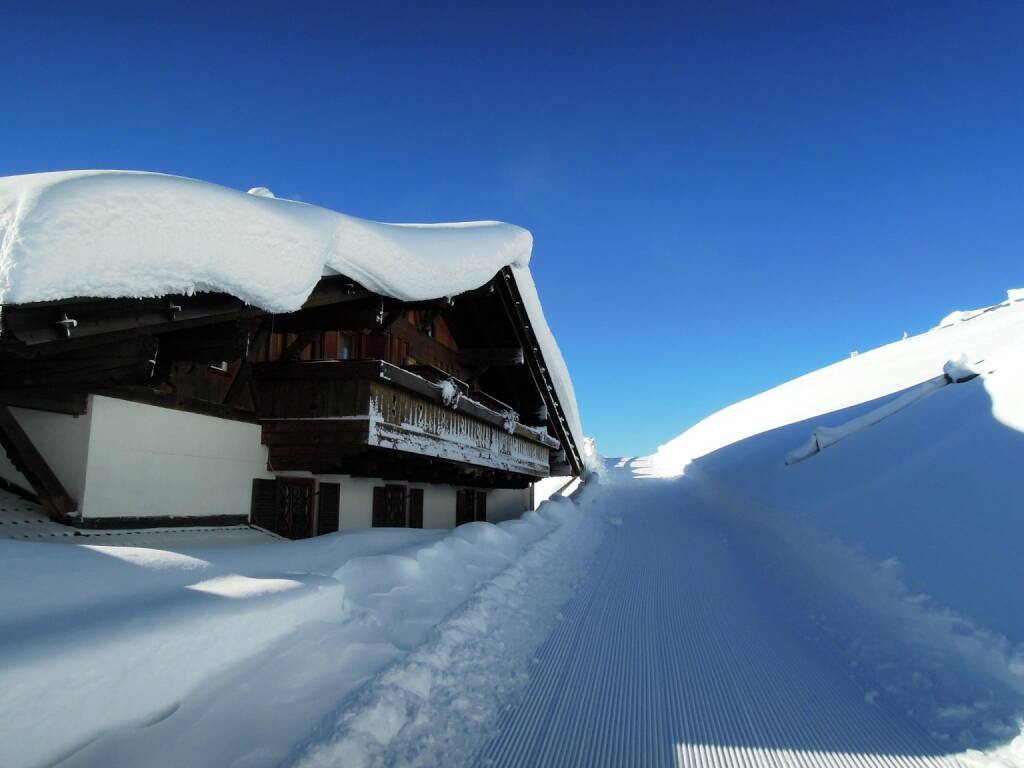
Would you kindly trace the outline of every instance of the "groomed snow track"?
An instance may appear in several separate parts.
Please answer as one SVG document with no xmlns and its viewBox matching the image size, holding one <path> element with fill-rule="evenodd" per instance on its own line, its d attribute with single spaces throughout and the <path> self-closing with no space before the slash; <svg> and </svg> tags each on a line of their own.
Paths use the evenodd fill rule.
<svg viewBox="0 0 1024 768">
<path fill-rule="evenodd" d="M 563 610 L 564 619 L 538 650 L 528 685 L 500 716 L 499 732 L 476 757 L 479 766 L 716 766 L 867 768 L 960 765 L 913 723 L 875 701 L 875 693 L 861 689 L 845 674 L 848 664 L 825 643 L 807 638 L 807 613 L 774 582 L 772 561 L 758 557 L 756 544 L 706 506 L 686 481 L 629 480 L 603 490 L 592 512 L 609 516 L 611 527 L 590 577 Z"/>
</svg>

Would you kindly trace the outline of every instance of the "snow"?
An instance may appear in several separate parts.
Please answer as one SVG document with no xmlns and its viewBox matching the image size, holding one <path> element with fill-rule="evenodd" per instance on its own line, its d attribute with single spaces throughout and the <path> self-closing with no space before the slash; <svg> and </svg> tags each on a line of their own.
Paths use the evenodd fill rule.
<svg viewBox="0 0 1024 768">
<path fill-rule="evenodd" d="M 997 305 L 970 322 L 935 329 L 840 361 L 718 411 L 659 448 L 654 456 L 655 473 L 665 476 L 680 475 L 689 462 L 723 447 L 758 434 L 817 417 L 901 392 L 942 374 L 945 363 L 965 353 L 973 360 L 986 360 L 991 365 L 998 352 L 1024 346 L 1024 303 Z"/>
<path fill-rule="evenodd" d="M 1019 462 L 1024 440 L 1024 306 L 1012 300 L 973 312 L 968 319 L 860 355 L 799 378 L 716 413 L 659 449 L 646 473 L 655 476 L 683 476 L 698 487 L 705 502 L 774 537 L 813 574 L 799 589 L 827 620 L 845 658 L 877 705 L 909 712 L 950 751 L 967 750 L 965 765 L 1024 765 L 1024 749 L 1004 744 L 1019 733 L 1024 698 L 1024 598 L 1017 586 L 1024 582 L 1024 559 L 1020 558 Z M 812 593 L 827 582 L 835 594 L 824 602 Z"/>
<path fill-rule="evenodd" d="M 301 307 L 323 275 L 343 274 L 373 292 L 411 302 L 447 297 L 480 287 L 506 267 L 511 267 L 572 434 L 579 447 L 583 437 L 571 379 L 555 339 L 549 330 L 529 268 L 533 239 L 526 229 L 495 221 L 438 224 L 389 224 L 374 222 L 300 202 L 277 198 L 265 187 L 255 187 L 247 193 L 188 178 L 135 171 L 67 171 L 0 178 L 0 305 L 77 298 L 154 297 L 199 291 L 224 291 L 268 312 L 292 312 Z"/>
<path fill-rule="evenodd" d="M 0 719 L 8 733 L 0 743 L 0 764 L 247 766 L 518 765 L 772 766 L 1024 768 L 1024 558 L 1020 557 L 1019 469 L 1024 440 L 1024 305 L 1012 290 L 1006 301 L 922 334 L 838 362 L 713 414 L 647 458 L 613 460 L 569 499 L 560 496 L 516 522 L 468 524 L 450 532 L 379 530 L 233 548 L 174 544 L 132 547 L 0 541 Z M 788 465 L 783 458 L 811 435 L 815 451 Z M 581 442 L 590 467 L 601 461 L 592 443 Z"/>
<path fill-rule="evenodd" d="M 983 372 L 981 366 L 984 361 L 969 362 L 966 354 L 961 354 L 960 356 L 947 362 L 943 367 L 943 372 L 950 382 L 957 383 L 963 383 L 979 375 Z"/>
<path fill-rule="evenodd" d="M 1024 767 L 1024 619 L 1016 474 L 1024 431 L 1024 304 L 1011 303 L 964 322 L 859 355 L 731 407 L 746 417 L 714 415 L 652 458 L 615 460 L 569 499 L 560 497 L 518 521 L 468 524 L 450 532 L 379 530 L 238 548 L 77 546 L 0 541 L 0 651 L 0 716 L 12 735 L 0 742 L 0 764 L 224 766 L 615 766 L 905 768 Z M 781 457 L 816 427 L 830 427 L 843 436 L 806 461 L 786 466 Z M 954 386 L 943 372 L 980 359 L 980 375 Z"/>
<path fill-rule="evenodd" d="M 937 377 L 909 390 L 879 407 L 862 414 L 844 423 L 834 426 L 818 426 L 813 429 L 812 435 L 808 442 L 786 455 L 785 464 L 794 464 L 834 444 L 840 440 L 865 428 L 873 425 L 915 403 L 948 383 L 944 377 Z M 946 376 L 961 375 L 965 372 L 961 364 L 954 364 L 947 362 L 943 369 Z"/>
<path fill-rule="evenodd" d="M 442 401 L 446 406 L 453 409 L 456 408 L 461 397 L 461 392 L 457 386 L 450 380 L 441 381 L 440 386 Z"/>
<path fill-rule="evenodd" d="M 347 735 L 381 745 L 404 723 L 386 701 L 401 694 L 410 709 L 428 692 L 449 689 L 467 679 L 460 665 L 476 670 L 479 700 L 486 700 L 501 680 L 511 687 L 522 675 L 527 645 L 516 646 L 515 638 L 543 639 L 594 537 L 580 531 L 582 516 L 564 499 L 502 524 L 473 523 L 448 532 L 396 529 L 334 534 L 299 542 L 278 541 L 238 548 L 152 548 L 0 541 L 0 712 L 6 737 L 0 741 L 0 766 L 81 765 L 139 764 L 177 766 L 277 765 L 295 758 L 320 721 L 331 722 L 350 693 L 364 685 L 358 717 L 341 716 Z M 498 651 L 515 649 L 495 668 L 480 664 L 480 650 Z M 556 569 L 542 567 L 556 554 L 561 559 Z M 546 603 L 531 598 L 546 588 Z"/>
</svg>

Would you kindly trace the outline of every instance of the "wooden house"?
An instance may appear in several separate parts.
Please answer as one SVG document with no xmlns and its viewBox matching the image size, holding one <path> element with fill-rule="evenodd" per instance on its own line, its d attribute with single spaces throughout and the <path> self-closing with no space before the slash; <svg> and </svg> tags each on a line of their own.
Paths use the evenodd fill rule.
<svg viewBox="0 0 1024 768">
<path fill-rule="evenodd" d="M 37 499 L 55 520 L 82 527 L 133 527 L 250 522 L 292 539 L 348 529 L 382 526 L 447 527 L 477 520 L 506 520 L 534 507 L 534 483 L 545 478 L 582 476 L 583 462 L 574 401 L 568 404 L 561 360 L 531 297 L 522 295 L 522 270 L 506 264 L 475 288 L 435 298 L 399 298 L 363 284 L 371 281 L 324 269 L 299 307 L 272 312 L 223 289 L 128 298 L 103 287 L 101 295 L 10 301 L 0 304 L 0 431 L 0 487 Z M 99 229 L 92 234 L 97 250 L 121 247 Z M 154 224 L 153 238 L 167 231 Z"/>
</svg>

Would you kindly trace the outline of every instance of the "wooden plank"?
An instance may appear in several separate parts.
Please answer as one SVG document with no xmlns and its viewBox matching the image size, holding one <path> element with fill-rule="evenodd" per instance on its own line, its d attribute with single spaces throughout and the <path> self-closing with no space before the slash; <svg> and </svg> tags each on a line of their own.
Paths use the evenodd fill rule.
<svg viewBox="0 0 1024 768">
<path fill-rule="evenodd" d="M 241 316 L 246 310 L 244 302 L 227 294 L 199 293 L 191 296 L 173 295 L 150 299 L 72 299 L 66 301 L 4 306 L 5 333 L 28 345 L 69 342 L 92 336 L 100 336 L 120 332 L 139 333 L 142 328 L 148 333 L 171 327 L 184 328 L 216 322 Z M 66 317 L 74 321 L 70 336 L 58 321 Z"/>
<path fill-rule="evenodd" d="M 424 489 L 413 488 L 409 490 L 409 500 L 408 527 L 423 529 Z"/>
<path fill-rule="evenodd" d="M 475 505 L 475 491 L 468 489 L 459 489 L 456 493 L 456 516 L 455 523 L 456 527 L 474 521 L 475 517 L 474 509 Z"/>
<path fill-rule="evenodd" d="M 2 405 L 0 409 L 0 442 L 14 466 L 28 480 L 39 499 L 40 503 L 53 519 L 64 522 L 77 510 L 77 504 L 64 487 L 14 417 L 8 406 Z"/>
<path fill-rule="evenodd" d="M 316 535 L 321 535 L 338 531 L 339 527 L 340 497 L 340 483 L 320 482 L 318 492 L 317 526 Z"/>
<path fill-rule="evenodd" d="M 258 526 L 267 530 L 274 530 L 275 521 L 276 485 L 273 479 L 253 479 L 250 519 L 251 524 Z"/>
<path fill-rule="evenodd" d="M 4 478 L 0 477 L 0 489 L 14 495 L 31 502 L 38 504 L 40 499 L 35 493 L 23 487 L 18 484 Z"/>
</svg>

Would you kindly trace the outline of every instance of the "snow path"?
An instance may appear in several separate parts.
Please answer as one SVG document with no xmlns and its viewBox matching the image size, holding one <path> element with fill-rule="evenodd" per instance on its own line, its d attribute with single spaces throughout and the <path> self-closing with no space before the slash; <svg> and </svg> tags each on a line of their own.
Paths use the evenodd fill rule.
<svg viewBox="0 0 1024 768">
<path fill-rule="evenodd" d="M 832 766 L 958 766 L 914 723 L 884 708 L 845 674 L 846 665 L 838 653 L 804 636 L 800 606 L 772 587 L 771 576 L 739 531 L 711 509 L 696 494 L 689 479 L 676 481 L 632 480 L 604 489 L 594 512 L 608 514 L 612 524 L 592 577 L 562 610 L 565 617 L 537 652 L 529 683 L 498 721 L 500 731 L 476 756 L 479 766 Z"/>
</svg>

